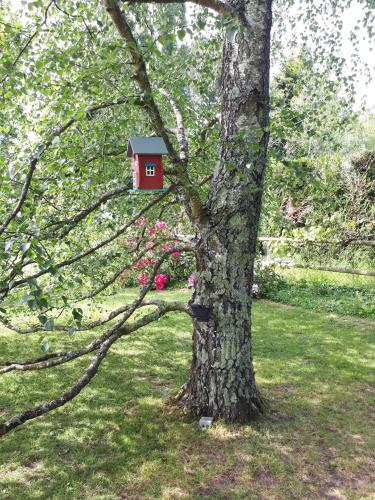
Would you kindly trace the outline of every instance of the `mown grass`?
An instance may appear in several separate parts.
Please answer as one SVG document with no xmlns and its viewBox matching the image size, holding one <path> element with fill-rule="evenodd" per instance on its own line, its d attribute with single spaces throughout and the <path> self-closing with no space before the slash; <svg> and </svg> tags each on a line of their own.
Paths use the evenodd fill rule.
<svg viewBox="0 0 375 500">
<path fill-rule="evenodd" d="M 206 432 L 199 431 L 196 423 L 166 401 L 187 378 L 191 354 L 191 327 L 189 319 L 181 314 L 172 314 L 115 345 L 91 385 L 70 404 L 39 419 L 29 422 L 0 441 L 0 497 L 8 499 L 39 498 L 53 499 L 82 498 L 99 499 L 144 498 L 284 499 L 289 498 L 373 498 L 375 491 L 373 484 L 375 439 L 372 425 L 374 388 L 374 326 L 368 322 L 335 318 L 297 308 L 257 301 L 254 307 L 254 355 L 258 384 L 270 408 L 260 421 L 240 427 L 218 423 Z M 2 420 L 23 408 L 57 395 L 72 382 L 87 363 L 87 359 L 46 372 L 7 374 L 0 378 L 0 416 Z M 31 357 L 40 353 L 38 341 L 32 336 L 15 337 L 3 328 L 0 332 L 1 359 Z M 84 343 L 91 334 L 82 334 L 72 337 L 59 333 L 51 333 L 48 337 L 54 350 Z M 110 298 L 107 305 L 126 302 L 134 292 Z M 187 298 L 187 292 L 163 292 L 163 298 Z"/>
<path fill-rule="evenodd" d="M 342 315 L 354 315 L 375 320 L 375 277 L 368 277 L 321 271 L 278 268 L 277 272 L 284 280 L 269 289 L 266 296 L 271 300 L 303 307 L 314 310 Z"/>
</svg>

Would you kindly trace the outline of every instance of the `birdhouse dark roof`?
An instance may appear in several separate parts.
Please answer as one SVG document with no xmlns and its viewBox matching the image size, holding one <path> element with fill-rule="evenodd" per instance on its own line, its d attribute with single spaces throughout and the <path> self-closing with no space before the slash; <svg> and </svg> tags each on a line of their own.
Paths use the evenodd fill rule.
<svg viewBox="0 0 375 500">
<path fill-rule="evenodd" d="M 168 152 L 164 140 L 160 137 L 130 137 L 128 143 L 127 157 L 130 157 L 134 154 L 157 154 L 164 155 L 168 154 Z"/>
</svg>

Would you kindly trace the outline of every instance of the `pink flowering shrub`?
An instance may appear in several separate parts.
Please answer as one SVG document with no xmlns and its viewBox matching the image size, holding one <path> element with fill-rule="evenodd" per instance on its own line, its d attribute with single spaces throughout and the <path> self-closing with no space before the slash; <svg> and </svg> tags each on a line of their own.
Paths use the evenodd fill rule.
<svg viewBox="0 0 375 500">
<path fill-rule="evenodd" d="M 157 229 L 167 229 L 167 225 L 166 222 L 158 220 L 157 222 L 156 220 L 155 227 Z"/>
<path fill-rule="evenodd" d="M 138 227 L 142 227 L 146 226 L 148 222 L 146 218 L 141 218 L 137 220 L 136 220 L 134 224 Z"/>
<path fill-rule="evenodd" d="M 153 278 L 154 288 L 157 290 L 162 290 L 166 288 L 167 283 L 169 283 L 186 279 L 188 270 L 191 269 L 192 263 L 191 255 L 181 253 L 178 249 L 179 241 L 174 239 L 165 221 L 158 220 L 153 224 L 145 218 L 141 218 L 134 222 L 133 227 L 129 229 L 126 235 L 121 241 L 121 245 L 132 254 L 136 252 L 144 255 L 137 261 L 129 264 L 129 268 L 119 276 L 119 283 L 123 286 L 134 286 L 137 282 L 140 286 L 144 286 L 152 275 L 153 267 L 160 257 L 166 252 L 168 253 L 157 275 Z"/>
</svg>

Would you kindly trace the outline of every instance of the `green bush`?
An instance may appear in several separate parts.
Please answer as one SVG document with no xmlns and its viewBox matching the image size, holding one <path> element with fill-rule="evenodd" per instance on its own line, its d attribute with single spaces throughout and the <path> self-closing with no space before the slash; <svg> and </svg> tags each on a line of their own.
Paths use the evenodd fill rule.
<svg viewBox="0 0 375 500">
<path fill-rule="evenodd" d="M 284 278 L 277 273 L 273 264 L 265 265 L 260 262 L 258 262 L 255 267 L 254 280 L 255 285 L 257 285 L 257 288 L 254 294 L 256 297 L 265 298 L 269 298 L 275 291 L 279 290 L 285 286 L 286 282 Z"/>
</svg>

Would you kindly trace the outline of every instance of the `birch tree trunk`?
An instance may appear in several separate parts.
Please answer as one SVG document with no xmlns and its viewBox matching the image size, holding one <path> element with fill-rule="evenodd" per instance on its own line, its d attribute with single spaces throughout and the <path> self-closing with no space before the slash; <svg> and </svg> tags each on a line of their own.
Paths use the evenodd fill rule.
<svg viewBox="0 0 375 500">
<path fill-rule="evenodd" d="M 271 0 L 241 0 L 230 3 L 240 13 L 241 27 L 231 40 L 227 37 L 223 51 L 222 86 L 221 161 L 215 172 L 205 213 L 200 224 L 197 249 L 197 284 L 191 303 L 194 315 L 193 354 L 191 376 L 186 393 L 193 415 L 198 416 L 206 415 L 232 422 L 244 421 L 257 414 L 263 408 L 257 388 L 252 360 L 251 317 L 251 297 L 256 240 L 259 220 L 268 139 L 269 101 L 269 62 L 270 58 Z"/>
</svg>

